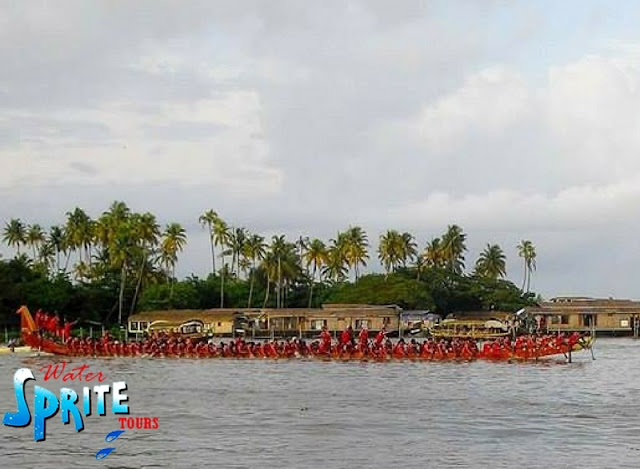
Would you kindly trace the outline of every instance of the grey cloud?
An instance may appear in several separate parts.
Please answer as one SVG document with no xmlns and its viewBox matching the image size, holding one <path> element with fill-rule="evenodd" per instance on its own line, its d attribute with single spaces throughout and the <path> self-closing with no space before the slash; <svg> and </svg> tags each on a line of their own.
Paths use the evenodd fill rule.
<svg viewBox="0 0 640 469">
<path fill-rule="evenodd" d="M 263 232 L 301 233 L 328 238 L 351 223 L 366 226 L 373 241 L 386 228 L 412 229 L 423 242 L 447 228 L 405 218 L 393 226 L 395 211 L 442 191 L 454 198 L 501 189 L 545 196 L 572 185 L 611 183 L 612 174 L 590 164 L 589 157 L 576 154 L 576 147 L 561 146 L 539 109 L 513 122 L 504 133 L 487 134 L 475 121 L 454 137 L 456 144 L 438 151 L 415 139 L 409 126 L 425 107 L 457 92 L 474 73 L 500 63 L 517 68 L 544 33 L 544 22 L 529 22 L 517 5 L 506 7 L 503 2 L 335 1 L 312 2 L 286 1 L 263 2 L 157 1 L 129 2 L 13 2 L 1 7 L 9 22 L 0 31 L 0 108 L 34 116 L 0 125 L 0 149 L 14 148 L 28 140 L 45 149 L 53 136 L 76 148 L 86 142 L 87 154 L 97 145 L 123 150 L 106 125 L 73 117 L 75 113 L 116 106 L 146 122 L 138 129 L 154 154 L 166 156 L 166 144 L 217 137 L 224 128 L 199 122 L 153 123 L 174 102 L 187 106 L 237 90 L 251 91 L 258 97 L 261 131 L 253 134 L 266 143 L 268 165 L 283 171 L 284 181 L 281 193 L 258 197 L 246 190 L 232 194 L 215 185 L 190 187 L 179 184 L 104 185 L 89 162 L 75 161 L 70 167 L 95 179 L 94 185 L 32 187 L 27 180 L 12 192 L 2 191 L 1 220 L 16 216 L 49 224 L 59 222 L 65 212 L 79 204 L 96 216 L 114 199 L 125 200 L 136 210 L 153 210 L 162 219 L 185 223 L 193 240 L 179 267 L 182 273 L 207 271 L 206 246 L 196 220 L 201 211 L 212 206 L 233 223 Z M 633 262 L 640 260 L 633 248 L 627 257 L 588 253 L 617 230 L 600 224 L 590 233 L 576 233 L 568 223 L 557 222 L 554 231 L 503 221 L 498 229 L 493 218 L 470 227 L 473 254 L 493 239 L 511 249 L 520 237 L 530 236 L 538 243 L 541 258 L 536 283 L 545 293 L 570 292 L 633 294 Z M 630 234 L 640 227 L 630 220 L 618 242 L 633 245 Z M 546 77 L 548 64 L 538 58 L 527 66 Z M 602 278 L 612 262 L 619 262 L 624 274 Z M 503 32 L 505 10 L 517 20 Z M 53 111 L 71 116 L 62 121 L 45 117 Z M 517 279 L 518 259 L 510 260 L 509 269 Z M 609 247 L 617 253 L 630 251 L 622 244 Z M 530 77 L 533 92 L 545 84 Z M 597 133 L 578 127 L 576 135 Z M 621 172 L 635 170 L 631 164 L 624 164 Z M 251 167 L 237 172 L 251 176 Z"/>
<path fill-rule="evenodd" d="M 184 122 L 173 122 L 167 125 L 147 125 L 142 128 L 147 136 L 153 139 L 168 140 L 198 140 L 211 138 L 219 133 L 225 126 L 206 123 L 194 122 Z"/>
<path fill-rule="evenodd" d="M 98 170 L 94 167 L 88 164 L 80 162 L 73 162 L 69 164 L 71 168 L 79 172 L 89 175 L 94 176 L 98 174 Z"/>
</svg>

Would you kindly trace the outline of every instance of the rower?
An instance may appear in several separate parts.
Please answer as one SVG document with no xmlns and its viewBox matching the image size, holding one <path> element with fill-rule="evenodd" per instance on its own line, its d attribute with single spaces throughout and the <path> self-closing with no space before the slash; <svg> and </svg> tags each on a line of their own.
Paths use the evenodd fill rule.
<svg viewBox="0 0 640 469">
<path fill-rule="evenodd" d="M 386 326 L 383 325 L 379 332 L 378 333 L 375 338 L 375 342 L 376 346 L 380 347 L 382 345 L 386 338 Z"/>
<path fill-rule="evenodd" d="M 361 352 L 366 352 L 368 348 L 368 339 L 369 333 L 368 329 L 366 325 L 364 325 L 361 330 L 358 337 L 359 341 L 359 347 Z"/>
</svg>

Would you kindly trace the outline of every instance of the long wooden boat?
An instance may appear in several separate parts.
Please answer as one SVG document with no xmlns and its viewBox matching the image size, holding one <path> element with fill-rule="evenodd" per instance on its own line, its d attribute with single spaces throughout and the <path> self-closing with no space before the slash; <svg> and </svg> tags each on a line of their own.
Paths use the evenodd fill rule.
<svg viewBox="0 0 640 469">
<path fill-rule="evenodd" d="M 595 341 L 594 337 L 583 337 L 575 344 L 570 347 L 565 344 L 558 347 L 551 344 L 545 348 L 540 347 L 511 350 L 499 349 L 481 350 L 476 354 L 462 352 L 456 353 L 449 351 L 444 352 L 436 350 L 429 353 L 422 351 L 396 353 L 392 351 L 386 351 L 380 354 L 366 354 L 359 351 L 341 352 L 333 347 L 330 353 L 311 353 L 302 357 L 324 360 L 336 360 L 345 361 L 349 360 L 372 361 L 401 360 L 414 360 L 435 361 L 448 360 L 469 361 L 479 359 L 498 361 L 525 360 L 532 360 L 559 355 L 564 355 L 590 349 Z M 21 331 L 23 342 L 32 348 L 41 352 L 58 355 L 79 356 L 78 352 L 70 350 L 68 346 L 49 338 L 41 336 L 27 307 L 23 305 L 18 311 L 21 317 Z M 133 355 L 110 353 L 96 356 L 133 356 L 137 357 L 148 356 L 171 358 L 194 358 L 277 359 L 300 358 L 298 353 L 286 355 L 266 356 L 248 354 L 228 356 L 219 353 L 210 355 L 192 352 L 171 354 L 157 353 L 140 353 Z M 84 354 L 89 357 L 94 354 Z"/>
</svg>

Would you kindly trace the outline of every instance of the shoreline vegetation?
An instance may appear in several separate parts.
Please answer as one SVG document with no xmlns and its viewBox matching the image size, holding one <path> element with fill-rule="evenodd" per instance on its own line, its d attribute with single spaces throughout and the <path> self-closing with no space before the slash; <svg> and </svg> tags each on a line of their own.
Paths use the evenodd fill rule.
<svg viewBox="0 0 640 469">
<path fill-rule="evenodd" d="M 513 311 L 536 302 L 536 295 L 529 291 L 532 273 L 536 270 L 536 252 L 532 241 L 524 240 L 515 248 L 524 265 L 521 287 L 506 279 L 506 254 L 498 244 L 488 244 L 470 269 L 466 270 L 467 236 L 459 225 L 449 225 L 442 235 L 421 244 L 411 233 L 388 230 L 380 235 L 378 250 L 372 250 L 367 233 L 360 226 L 351 226 L 328 241 L 300 236 L 293 241 L 280 234 L 268 239 L 245 228 L 231 226 L 213 210 L 206 211 L 197 219 L 210 236 L 211 272 L 205 279 L 191 275 L 181 281 L 175 277 L 175 268 L 188 240 L 186 230 L 178 223 L 173 222 L 161 227 L 153 213 L 134 213 L 124 202 L 116 201 L 95 220 L 79 207 L 66 213 L 64 223 L 45 230 L 39 223 L 27 224 L 17 217 L 3 224 L 2 241 L 16 252 L 12 259 L 0 259 L 0 323 L 13 328 L 19 323 L 15 312 L 21 304 L 58 313 L 70 320 L 91 321 L 107 324 L 122 324 L 133 312 L 149 310 L 265 307 L 276 308 L 316 307 L 324 303 L 395 304 L 405 309 L 428 310 L 443 315 L 453 312 L 485 310 Z M 366 273 L 365 268 L 377 258 L 384 269 L 384 273 Z"/>
</svg>

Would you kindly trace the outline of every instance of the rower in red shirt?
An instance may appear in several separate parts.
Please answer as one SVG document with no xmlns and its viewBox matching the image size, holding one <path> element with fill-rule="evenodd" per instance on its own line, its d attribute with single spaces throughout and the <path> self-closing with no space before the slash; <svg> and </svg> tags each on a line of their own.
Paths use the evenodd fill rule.
<svg viewBox="0 0 640 469">
<path fill-rule="evenodd" d="M 345 350 L 350 349 L 353 344 L 353 330 L 351 326 L 349 324 L 348 328 L 343 331 L 341 335 L 340 342 L 340 346 L 341 350 Z"/>
<path fill-rule="evenodd" d="M 403 338 L 401 338 L 398 342 L 393 348 L 393 352 L 392 353 L 394 358 L 404 358 L 406 354 L 405 347 L 405 342 Z"/>
<path fill-rule="evenodd" d="M 381 346 L 385 340 L 386 338 L 386 328 L 387 327 L 383 326 L 376 336 L 375 339 L 375 343 L 377 346 Z"/>
<path fill-rule="evenodd" d="M 331 350 L 331 335 L 328 331 L 326 326 L 323 326 L 322 331 L 320 337 L 321 341 L 318 352 L 324 355 L 329 354 Z"/>
<path fill-rule="evenodd" d="M 367 327 L 363 326 L 360 332 L 358 337 L 359 343 L 359 347 L 360 351 L 364 353 L 368 350 L 368 340 L 369 332 Z"/>
</svg>

